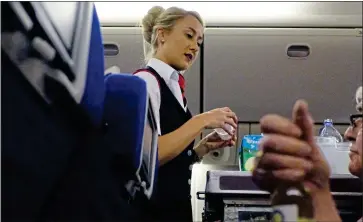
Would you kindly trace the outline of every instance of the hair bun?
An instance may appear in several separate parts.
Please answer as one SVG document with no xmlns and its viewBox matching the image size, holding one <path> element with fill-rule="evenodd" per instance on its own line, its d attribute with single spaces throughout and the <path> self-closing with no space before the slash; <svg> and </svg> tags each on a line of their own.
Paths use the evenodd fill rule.
<svg viewBox="0 0 363 222">
<path fill-rule="evenodd" d="M 143 38 L 144 36 L 145 41 L 151 44 L 151 40 L 153 28 L 155 25 L 157 18 L 166 10 L 162 7 L 160 6 L 153 6 L 144 17 L 142 20 Z"/>
</svg>

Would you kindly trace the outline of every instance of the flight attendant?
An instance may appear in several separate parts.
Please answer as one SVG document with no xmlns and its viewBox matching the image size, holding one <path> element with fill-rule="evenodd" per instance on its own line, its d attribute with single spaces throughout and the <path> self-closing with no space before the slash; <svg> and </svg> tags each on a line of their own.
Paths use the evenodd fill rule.
<svg viewBox="0 0 363 222">
<path fill-rule="evenodd" d="M 159 133 L 158 148 L 159 169 L 158 173 L 157 188 L 154 198 L 148 207 L 148 221 L 192 221 L 192 213 L 190 191 L 191 165 L 212 150 L 235 145 L 236 138 L 237 116 L 227 107 L 215 109 L 192 117 L 187 107 L 187 101 L 184 95 L 184 78 L 181 72 L 188 69 L 196 59 L 203 40 L 203 22 L 198 12 L 188 11 L 176 7 L 172 7 L 165 10 L 161 7 L 155 6 L 149 10 L 142 21 L 145 54 L 147 59 L 147 65 L 144 69 L 138 70 L 134 74 L 147 81 L 147 88 L 155 114 Z M 230 134 L 232 140 L 222 141 L 216 133 L 211 133 L 195 145 L 194 141 L 204 129 L 213 129 L 216 128 L 225 128 Z M 234 130 L 228 130 L 227 124 L 233 126 Z"/>
</svg>

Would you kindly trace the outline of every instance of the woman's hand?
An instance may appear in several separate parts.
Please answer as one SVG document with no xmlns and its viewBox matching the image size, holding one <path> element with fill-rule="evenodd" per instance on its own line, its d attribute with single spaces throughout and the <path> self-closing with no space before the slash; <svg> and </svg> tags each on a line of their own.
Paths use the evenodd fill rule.
<svg viewBox="0 0 363 222">
<path fill-rule="evenodd" d="M 226 124 L 232 125 L 235 130 L 237 127 L 238 120 L 236 115 L 230 108 L 226 107 L 223 108 L 219 108 L 203 113 L 199 115 L 203 120 L 205 125 L 205 128 L 209 129 L 222 128 L 232 136 L 233 136 L 234 132 L 230 132 L 226 126 Z"/>
<path fill-rule="evenodd" d="M 260 151 L 257 155 L 253 172 L 253 180 L 263 189 L 272 191 L 278 183 L 285 182 L 303 182 L 304 187 L 312 192 L 323 190 L 329 190 L 329 183 L 330 169 L 314 139 L 313 130 L 313 121 L 308 109 L 307 104 L 303 101 L 296 101 L 293 111 L 293 121 L 277 115 L 267 115 L 262 118 L 260 122 L 262 132 L 265 136 L 260 143 Z"/>
<path fill-rule="evenodd" d="M 237 138 L 235 134 L 234 132 L 234 134 L 230 140 L 222 140 L 214 130 L 213 132 L 209 134 L 200 141 L 199 142 L 194 148 L 199 157 L 200 158 L 204 157 L 203 156 L 211 151 L 229 146 L 235 146 Z"/>
</svg>

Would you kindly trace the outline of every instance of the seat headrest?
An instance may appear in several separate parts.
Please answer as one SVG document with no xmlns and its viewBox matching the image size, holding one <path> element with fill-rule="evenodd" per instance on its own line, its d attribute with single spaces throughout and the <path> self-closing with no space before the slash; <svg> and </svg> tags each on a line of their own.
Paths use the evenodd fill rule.
<svg viewBox="0 0 363 222">
<path fill-rule="evenodd" d="M 95 7 L 93 11 L 92 24 L 91 35 L 89 48 L 89 52 L 86 83 L 85 90 L 81 101 L 81 105 L 86 109 L 90 116 L 93 122 L 97 124 L 101 123 L 102 119 L 103 105 L 105 89 L 104 82 L 104 54 L 100 24 Z"/>
<path fill-rule="evenodd" d="M 7 26 L 2 33 L 2 47 L 30 83 L 48 103 L 58 102 L 67 99 L 74 103 L 81 105 L 91 118 L 93 123 L 100 123 L 102 118 L 102 105 L 104 97 L 104 84 L 103 80 L 104 70 L 104 57 L 102 40 L 99 20 L 93 3 L 87 2 L 71 2 L 63 3 L 62 9 L 58 9 L 56 3 L 32 2 L 11 2 L 8 4 L 9 12 L 15 15 L 17 28 Z M 61 11 L 69 11 L 67 19 L 60 16 L 53 16 L 63 12 Z M 70 43 L 62 38 L 72 32 Z"/>
</svg>

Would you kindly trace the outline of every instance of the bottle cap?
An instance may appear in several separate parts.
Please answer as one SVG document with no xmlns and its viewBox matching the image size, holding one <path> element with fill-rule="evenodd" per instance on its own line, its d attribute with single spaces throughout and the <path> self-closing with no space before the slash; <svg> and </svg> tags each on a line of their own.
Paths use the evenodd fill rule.
<svg viewBox="0 0 363 222">
<path fill-rule="evenodd" d="M 324 122 L 324 124 L 333 124 L 333 120 L 331 119 L 325 119 Z"/>
</svg>

